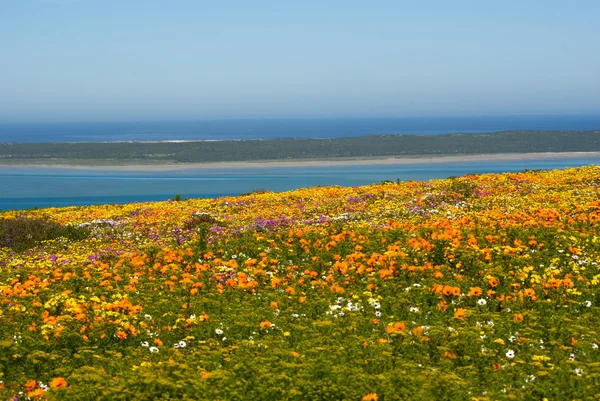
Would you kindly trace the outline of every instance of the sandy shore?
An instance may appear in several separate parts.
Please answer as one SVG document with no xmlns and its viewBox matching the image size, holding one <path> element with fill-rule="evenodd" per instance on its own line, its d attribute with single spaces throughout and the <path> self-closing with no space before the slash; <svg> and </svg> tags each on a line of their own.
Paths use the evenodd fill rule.
<svg viewBox="0 0 600 401">
<path fill-rule="evenodd" d="M 275 168 L 280 167 L 316 167 L 370 165 L 396 165 L 442 163 L 453 162 L 544 160 L 578 158 L 600 158 L 600 152 L 550 152 L 546 153 L 517 153 L 495 154 L 461 155 L 436 155 L 388 157 L 358 158 L 314 159 L 282 161 L 278 160 L 256 161 L 222 162 L 200 163 L 169 163 L 135 164 L 127 163 L 119 164 L 115 161 L 93 161 L 86 165 L 84 160 L 75 162 L 63 161 L 57 161 L 53 163 L 43 160 L 36 162 L 30 162 L 0 163 L 0 168 L 7 167 L 33 167 L 38 168 L 110 170 L 131 171 L 165 171 L 213 169 Z"/>
</svg>

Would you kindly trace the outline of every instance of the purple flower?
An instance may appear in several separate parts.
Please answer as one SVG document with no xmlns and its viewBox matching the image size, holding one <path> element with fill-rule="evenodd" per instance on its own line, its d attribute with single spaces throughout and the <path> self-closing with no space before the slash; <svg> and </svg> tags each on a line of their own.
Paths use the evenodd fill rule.
<svg viewBox="0 0 600 401">
<path fill-rule="evenodd" d="M 210 228 L 210 231 L 214 233 L 221 234 L 223 232 L 222 228 L 215 226 L 214 226 Z"/>
</svg>

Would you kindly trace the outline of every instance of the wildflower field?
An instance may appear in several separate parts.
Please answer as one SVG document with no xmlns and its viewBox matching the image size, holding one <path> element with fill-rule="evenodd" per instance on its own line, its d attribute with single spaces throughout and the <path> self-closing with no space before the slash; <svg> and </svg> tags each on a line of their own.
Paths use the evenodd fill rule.
<svg viewBox="0 0 600 401">
<path fill-rule="evenodd" d="M 418 399 L 453 400 L 559 400 L 600 398 L 600 166 L 590 166 L 569 170 L 478 175 L 425 182 L 385 183 L 354 188 L 326 187 L 210 199 L 1 212 L 0 251 L 0 399 L 111 400 L 395 400 Z"/>
</svg>

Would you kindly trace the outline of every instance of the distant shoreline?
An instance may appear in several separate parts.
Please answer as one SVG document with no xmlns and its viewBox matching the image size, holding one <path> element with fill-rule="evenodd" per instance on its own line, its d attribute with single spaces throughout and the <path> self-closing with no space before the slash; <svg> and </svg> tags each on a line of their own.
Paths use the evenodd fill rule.
<svg viewBox="0 0 600 401">
<path fill-rule="evenodd" d="M 441 157 L 457 157 L 459 162 L 461 158 L 483 157 L 485 161 L 493 157 L 515 158 L 532 157 L 563 157 L 556 154 L 600 152 L 600 130 L 592 131 L 512 131 L 482 134 L 452 134 L 433 136 L 399 135 L 383 135 L 324 139 L 304 138 L 284 138 L 263 140 L 175 142 L 71 143 L 0 143 L 0 165 L 39 165 L 130 166 L 171 166 L 175 169 L 188 168 L 212 168 L 247 167 L 288 165 L 292 166 L 331 163 L 341 164 L 382 163 L 410 163 L 423 159 L 427 162 L 434 162 Z M 524 156 L 532 153 L 539 156 Z M 499 156 L 513 154 L 519 156 Z"/>
<path fill-rule="evenodd" d="M 71 161 L 59 160 L 52 162 L 45 160 L 26 160 L 9 163 L 5 161 L 0 162 L 0 168 L 13 167 L 67 169 L 96 170 L 143 171 L 162 171 L 232 169 L 256 168 L 291 167 L 325 167 L 371 165 L 397 165 L 460 162 L 495 161 L 544 160 L 578 158 L 600 158 L 600 152 L 541 152 L 537 153 L 509 153 L 487 154 L 453 155 L 424 155 L 389 157 L 371 157 L 312 159 L 272 160 L 212 162 L 199 163 L 195 162 L 183 163 L 161 162 L 141 163 L 137 160 L 132 163 L 119 163 L 114 160 L 75 160 Z"/>
</svg>

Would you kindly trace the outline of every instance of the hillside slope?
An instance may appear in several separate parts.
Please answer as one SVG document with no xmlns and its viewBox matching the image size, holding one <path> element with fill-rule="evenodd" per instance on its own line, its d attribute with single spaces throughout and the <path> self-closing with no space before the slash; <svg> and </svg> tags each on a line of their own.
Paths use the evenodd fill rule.
<svg viewBox="0 0 600 401">
<path fill-rule="evenodd" d="M 489 174 L 434 181 L 374 185 L 354 188 L 324 187 L 277 193 L 171 202 L 83 207 L 0 213 L 4 225 L 22 226 L 24 219 L 50 221 L 79 231 L 50 231 L 46 239 L 12 233 L 0 250 L 0 398 L 35 396 L 59 400 L 126 399 L 218 399 L 227 400 L 318 399 L 396 400 L 407 399 L 582 399 L 600 396 L 600 296 L 598 292 L 600 253 L 600 166 L 557 171 Z M 33 247 L 16 253 L 17 241 Z"/>
</svg>

